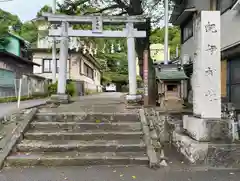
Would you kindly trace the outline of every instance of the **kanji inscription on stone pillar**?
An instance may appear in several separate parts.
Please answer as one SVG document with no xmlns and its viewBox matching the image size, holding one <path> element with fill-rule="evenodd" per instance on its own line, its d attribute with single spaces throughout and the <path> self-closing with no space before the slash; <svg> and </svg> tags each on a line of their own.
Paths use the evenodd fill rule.
<svg viewBox="0 0 240 181">
<path fill-rule="evenodd" d="M 196 47 L 200 50 L 195 63 L 194 64 L 194 69 L 195 81 L 193 90 L 194 102 L 195 106 L 194 113 L 199 115 L 203 118 L 221 118 L 221 79 L 220 75 L 221 71 L 220 56 L 220 11 L 202 11 L 195 21 L 199 21 L 198 22 L 200 26 L 194 33 L 198 33 L 196 40 L 195 38 Z"/>
</svg>

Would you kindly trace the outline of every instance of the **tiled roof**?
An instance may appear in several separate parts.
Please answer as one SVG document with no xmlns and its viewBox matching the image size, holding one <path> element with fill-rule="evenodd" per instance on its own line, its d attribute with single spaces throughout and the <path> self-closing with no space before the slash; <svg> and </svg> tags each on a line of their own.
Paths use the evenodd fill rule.
<svg viewBox="0 0 240 181">
<path fill-rule="evenodd" d="M 188 79 L 188 78 L 183 70 L 177 71 L 179 70 L 170 70 L 164 71 L 165 70 L 157 72 L 156 73 L 156 77 L 161 80 L 181 80 Z"/>
</svg>

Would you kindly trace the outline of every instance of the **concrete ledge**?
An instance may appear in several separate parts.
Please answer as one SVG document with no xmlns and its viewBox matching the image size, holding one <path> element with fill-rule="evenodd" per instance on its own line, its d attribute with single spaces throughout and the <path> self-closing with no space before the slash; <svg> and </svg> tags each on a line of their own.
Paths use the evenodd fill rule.
<svg viewBox="0 0 240 181">
<path fill-rule="evenodd" d="M 148 123 L 145 116 L 144 111 L 142 108 L 140 111 L 140 116 L 143 130 L 144 134 L 144 140 L 147 147 L 147 153 L 149 160 L 149 167 L 151 168 L 155 168 L 159 166 L 159 164 L 157 163 L 159 163 L 157 154 L 154 149 L 154 148 L 151 143 L 151 137 L 149 127 L 148 128 Z"/>
<path fill-rule="evenodd" d="M 37 111 L 37 108 L 33 108 L 25 117 L 23 121 L 18 124 L 15 130 L 12 134 L 12 136 L 8 142 L 2 149 L 0 153 L 0 167 L 2 168 L 4 162 L 6 158 L 9 154 L 17 142 L 22 138 L 23 134 L 26 130 L 27 129 L 29 124 L 32 120 Z"/>
</svg>

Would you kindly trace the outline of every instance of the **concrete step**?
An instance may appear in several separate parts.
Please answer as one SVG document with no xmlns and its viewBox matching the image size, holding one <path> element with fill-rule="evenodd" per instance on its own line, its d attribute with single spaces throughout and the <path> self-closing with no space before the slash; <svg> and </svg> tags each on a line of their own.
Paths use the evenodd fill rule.
<svg viewBox="0 0 240 181">
<path fill-rule="evenodd" d="M 83 141 L 79 141 L 61 140 L 63 141 L 58 140 L 44 141 L 28 140 L 24 140 L 19 144 L 17 146 L 17 150 L 20 152 L 28 152 L 32 151 L 37 152 L 60 152 L 69 151 L 90 152 L 144 152 L 146 151 L 146 147 L 143 141 L 137 140 L 105 140 Z"/>
<path fill-rule="evenodd" d="M 133 122 L 126 122 L 120 123 L 114 122 L 110 123 L 102 122 L 104 123 L 82 122 L 40 122 L 36 121 L 31 123 L 31 127 L 32 129 L 41 130 L 52 130 L 53 132 L 56 130 L 64 130 L 80 132 L 88 130 L 105 130 L 118 131 L 122 130 L 127 131 L 140 131 L 141 129 L 141 123 Z"/>
<path fill-rule="evenodd" d="M 123 132 L 119 132 L 115 131 L 115 132 L 106 131 L 82 132 L 70 132 L 68 131 L 54 132 L 43 130 L 41 131 L 30 131 L 26 133 L 25 133 L 24 137 L 25 139 L 34 140 L 88 140 L 86 141 L 95 140 L 117 140 L 130 139 L 128 140 L 136 139 L 140 140 L 143 136 L 143 133 L 140 131 Z"/>
<path fill-rule="evenodd" d="M 18 152 L 9 156 L 6 160 L 5 165 L 10 167 L 27 166 L 75 166 L 98 165 L 136 165 L 134 164 L 141 165 L 147 165 L 149 161 L 145 153 L 127 152 L 114 153 L 114 152 L 95 153 L 71 152 L 46 152 L 42 153 L 34 152 Z"/>
<path fill-rule="evenodd" d="M 61 113 L 49 113 L 44 112 L 40 113 L 37 113 L 35 116 L 35 120 L 43 122 L 44 121 L 49 121 L 54 122 L 52 121 L 65 122 L 140 122 L 139 119 L 140 121 L 139 115 L 136 113 L 86 113 Z"/>
</svg>

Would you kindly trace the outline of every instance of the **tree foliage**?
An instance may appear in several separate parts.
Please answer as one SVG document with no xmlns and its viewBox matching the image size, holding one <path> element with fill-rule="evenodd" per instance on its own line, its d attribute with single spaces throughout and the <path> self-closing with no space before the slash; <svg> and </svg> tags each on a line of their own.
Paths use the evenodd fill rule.
<svg viewBox="0 0 240 181">
<path fill-rule="evenodd" d="M 176 47 L 180 45 L 181 41 L 180 43 L 181 38 L 180 35 L 180 31 L 178 27 L 172 26 L 173 27 L 169 27 L 169 43 L 170 53 L 171 57 L 175 57 L 176 53 Z M 151 32 L 150 41 L 150 42 L 154 44 L 159 43 L 164 44 L 164 37 L 165 29 L 163 28 L 156 28 Z"/>
<path fill-rule="evenodd" d="M 37 42 L 38 38 L 38 30 L 37 26 L 34 22 L 28 21 L 30 22 L 25 22 L 22 26 L 21 28 L 20 35 L 22 37 L 27 41 L 31 43 L 33 43 Z"/>
<path fill-rule="evenodd" d="M 22 24 L 18 16 L 12 14 L 1 9 L 0 10 L 0 45 L 5 46 L 9 42 L 6 38 L 6 36 L 9 31 L 9 27 L 12 27 L 13 31 L 17 33 L 19 32 L 19 28 L 20 28 Z"/>
<path fill-rule="evenodd" d="M 42 7 L 39 12 L 38 11 L 36 16 L 39 17 L 41 17 L 43 15 L 41 14 L 45 12 L 52 13 L 52 8 L 50 6 L 46 5 Z"/>
<path fill-rule="evenodd" d="M 38 30 L 38 26 L 42 24 L 42 21 L 38 21 L 40 20 L 36 21 L 29 21 L 24 23 L 21 28 L 20 35 L 21 36 L 26 40 L 31 43 L 32 43 L 32 44 L 37 42 L 39 33 L 41 33 Z M 50 6 L 46 5 L 42 7 L 39 11 L 36 16 L 37 18 L 41 17 L 43 12 L 47 12 L 51 13 L 52 12 L 52 8 Z"/>
</svg>

